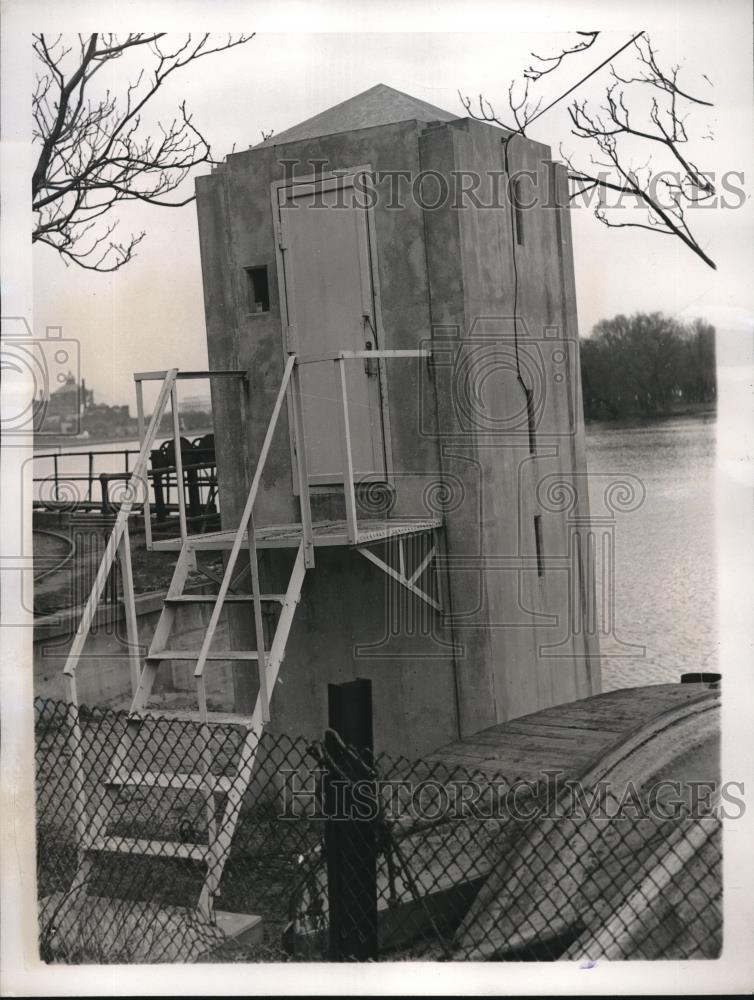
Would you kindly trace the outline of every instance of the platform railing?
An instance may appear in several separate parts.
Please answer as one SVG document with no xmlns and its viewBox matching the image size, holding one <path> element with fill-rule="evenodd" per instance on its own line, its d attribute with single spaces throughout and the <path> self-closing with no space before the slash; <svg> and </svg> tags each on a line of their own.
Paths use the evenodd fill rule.
<svg viewBox="0 0 754 1000">
<path fill-rule="evenodd" d="M 33 454 L 34 462 L 52 462 L 52 476 L 33 476 L 33 483 L 52 483 L 53 496 L 47 500 L 34 498 L 33 505 L 44 507 L 46 503 L 55 503 L 70 504 L 69 499 L 60 500 L 60 491 L 61 481 L 66 484 L 77 482 L 87 483 L 85 498 L 76 502 L 81 506 L 85 505 L 93 507 L 104 507 L 104 498 L 98 502 L 92 497 L 92 489 L 95 482 L 102 482 L 103 475 L 109 475 L 95 470 L 96 460 L 120 456 L 124 458 L 124 468 L 121 474 L 109 474 L 113 479 L 117 475 L 121 478 L 131 478 L 131 457 L 139 455 L 139 449 L 124 448 L 116 449 L 94 449 L 87 451 L 59 451 Z M 87 473 L 61 473 L 59 466 L 60 459 L 87 459 Z"/>
<path fill-rule="evenodd" d="M 298 357 L 296 367 L 329 361 L 333 363 L 336 394 L 339 403 L 338 409 L 340 436 L 341 460 L 343 474 L 347 532 L 348 542 L 357 543 L 359 535 L 349 410 L 346 362 L 356 360 L 375 361 L 404 358 L 430 358 L 432 352 L 428 349 L 417 349 L 413 350 L 365 350 L 353 351 L 347 350 L 316 355 L 305 355 Z M 299 476 L 301 497 L 306 493 L 308 507 L 308 480 Z M 301 410 L 300 383 L 297 383 L 299 396 L 298 406 Z"/>
<path fill-rule="evenodd" d="M 163 380 L 147 431 L 141 434 L 142 442 L 136 462 L 131 473 L 131 478 L 105 549 L 93 586 L 72 642 L 63 671 L 66 688 L 67 700 L 75 706 L 78 702 L 76 688 L 76 668 L 96 615 L 98 605 L 111 570 L 119 551 L 121 555 L 121 571 L 123 575 L 123 589 L 132 684 L 134 690 L 138 680 L 140 668 L 128 523 L 140 483 L 145 483 L 150 451 L 173 388 L 178 372 L 175 368 L 163 373 Z"/>
<path fill-rule="evenodd" d="M 117 513 L 117 502 L 111 498 L 111 488 L 130 481 L 132 476 L 131 457 L 139 455 L 139 448 L 131 449 L 109 449 L 84 452 L 74 451 L 34 454 L 34 462 L 51 461 L 54 466 L 50 475 L 35 475 L 32 479 L 35 489 L 33 509 L 55 512 L 96 512 L 107 518 Z M 216 482 L 215 461 L 187 462 L 183 455 L 184 489 L 188 488 L 189 498 L 187 519 L 206 516 L 207 511 L 201 512 L 202 506 L 206 507 L 215 500 Z M 178 502 L 171 506 L 169 495 L 174 487 L 180 488 L 176 476 L 176 466 L 166 464 L 146 470 L 152 489 L 150 504 L 154 502 L 158 522 L 165 519 L 173 508 L 178 511 Z M 96 470 L 95 464 L 98 459 L 110 459 L 114 456 L 124 456 L 124 469 L 120 472 Z M 60 472 L 58 459 L 87 459 L 88 472 Z M 71 486 L 79 483 L 84 484 L 73 500 L 67 495 L 61 495 L 61 489 L 70 490 Z M 133 508 L 134 513 L 143 510 L 143 502 L 137 501 Z M 51 496 L 43 495 L 42 486 L 51 486 Z M 95 483 L 99 488 L 99 499 L 92 494 Z M 201 478 L 202 472 L 210 475 Z"/>
<path fill-rule="evenodd" d="M 244 370 L 182 371 L 175 369 L 176 373 L 170 390 L 172 437 L 174 448 L 176 480 L 178 487 L 178 508 L 180 537 L 183 542 L 188 536 L 187 517 L 185 495 L 182 486 L 184 482 L 182 456 L 180 442 L 179 411 L 176 382 L 182 380 L 224 378 L 239 378 L 246 381 L 247 374 Z M 166 370 L 138 372 L 133 375 L 136 388 L 138 434 L 142 450 L 146 436 L 150 441 L 150 450 L 154 440 L 154 433 L 150 438 L 151 422 L 149 430 L 145 430 L 143 383 L 149 381 L 164 381 L 169 374 Z M 146 546 L 149 551 L 153 548 L 151 517 L 151 499 L 147 488 L 144 498 L 144 525 Z"/>
<path fill-rule="evenodd" d="M 246 378 L 246 372 L 234 371 L 204 372 L 180 372 L 176 367 L 165 371 L 135 374 L 140 448 L 135 462 L 129 473 L 128 484 L 125 490 L 88 599 L 83 611 L 63 669 L 67 700 L 73 705 L 77 705 L 76 668 L 96 616 L 98 606 L 114 564 L 119 555 L 132 687 L 136 691 L 141 670 L 128 520 L 136 508 L 139 491 L 143 493 L 144 524 L 147 541 L 151 543 L 151 525 L 148 477 L 150 456 L 169 401 L 172 409 L 173 438 L 175 443 L 177 479 L 179 483 L 183 480 L 180 458 L 180 441 L 176 384 L 177 380 L 190 378 L 237 377 Z M 157 380 L 162 383 L 147 426 L 144 413 L 142 381 Z M 179 511 L 182 538 L 187 536 L 185 500 L 181 503 L 182 490 L 179 490 Z"/>
</svg>

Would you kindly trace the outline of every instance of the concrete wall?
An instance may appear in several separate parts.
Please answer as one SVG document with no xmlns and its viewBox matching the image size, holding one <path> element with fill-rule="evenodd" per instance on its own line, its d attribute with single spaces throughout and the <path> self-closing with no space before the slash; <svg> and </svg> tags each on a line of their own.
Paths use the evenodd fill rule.
<svg viewBox="0 0 754 1000">
<path fill-rule="evenodd" d="M 569 628 L 568 556 L 574 511 L 587 516 L 585 489 L 569 512 L 537 499 L 553 477 L 575 483 L 585 467 L 578 383 L 578 340 L 568 211 L 541 205 L 524 214 L 525 240 L 515 249 L 507 200 L 498 208 L 477 207 L 468 200 L 428 209 L 409 196 L 396 208 L 387 178 L 378 183 L 373 213 L 385 348 L 416 347 L 432 338 L 440 350 L 431 368 L 423 362 L 389 362 L 386 390 L 397 514 L 443 513 L 449 571 L 440 575 L 450 619 L 436 616 L 425 630 L 403 622 L 383 576 L 355 552 L 318 549 L 316 569 L 307 576 L 272 709 L 274 727 L 313 736 L 325 725 L 326 682 L 356 676 L 373 677 L 378 747 L 414 754 L 524 712 L 592 694 L 600 685 L 591 643 Z M 429 127 L 413 121 L 233 153 L 212 175 L 197 179 L 197 199 L 210 364 L 212 368 L 240 367 L 249 373 L 248 396 L 220 382 L 212 395 L 224 526 L 234 527 L 243 504 L 285 362 L 270 184 L 291 174 L 311 176 L 313 160 L 326 172 L 368 165 L 376 172 L 432 170 L 452 184 L 454 170 L 476 171 L 491 189 L 505 168 L 501 131 L 479 123 L 461 121 Z M 258 524 L 297 521 L 287 424 L 284 418 L 269 458 L 258 506 Z M 545 378 L 534 389 L 537 402 L 536 454 L 531 456 L 522 386 L 507 361 L 517 353 L 535 356 Z M 509 169 L 532 168 L 543 191 L 552 188 L 563 202 L 563 174 L 551 182 L 548 148 L 517 138 L 509 146 Z M 245 306 L 244 268 L 266 264 L 271 281 L 270 313 L 250 314 Z M 261 572 L 274 590 L 284 585 L 290 554 L 265 553 Z M 552 561 L 542 578 L 537 571 L 533 532 L 534 514 L 540 516 L 546 554 Z M 315 497 L 315 517 L 337 516 L 338 497 Z M 250 704 L 255 687 L 236 675 L 234 696 L 239 707 Z M 247 623 L 233 618 L 234 642 L 254 642 Z M 566 341 L 566 364 L 552 359 L 555 341 Z M 514 343 L 514 298 L 519 322 Z M 510 419 L 523 410 L 523 422 Z"/>
<path fill-rule="evenodd" d="M 482 178 L 477 205 L 468 198 L 460 211 L 452 203 L 425 213 L 433 330 L 438 345 L 451 343 L 454 332 L 461 342 L 454 368 L 445 367 L 436 388 L 443 410 L 440 432 L 444 454 L 466 459 L 466 486 L 471 476 L 483 483 L 476 519 L 465 506 L 446 518 L 450 560 L 466 561 L 478 553 L 478 567 L 450 573 L 457 633 L 468 651 L 459 668 L 463 727 L 473 732 L 488 697 L 497 722 L 554 704 L 579 698 L 600 690 L 594 640 L 570 628 L 569 605 L 573 595 L 569 555 L 570 536 L 578 519 L 550 498 L 555 488 L 579 488 L 578 507 L 583 528 L 588 518 L 572 254 L 562 168 L 553 169 L 549 148 L 514 136 L 508 147 L 508 171 L 512 176 L 528 170 L 526 194 L 538 203 L 522 211 L 523 242 L 518 243 L 509 203 L 494 197 L 497 180 L 506 165 L 501 131 L 468 120 L 432 128 L 419 138 L 423 169 L 439 171 L 451 182 L 453 170 Z M 518 373 L 533 391 L 535 443 L 531 454 L 525 395 Z M 540 516 L 546 570 L 541 576 L 537 567 L 534 516 Z"/>
</svg>

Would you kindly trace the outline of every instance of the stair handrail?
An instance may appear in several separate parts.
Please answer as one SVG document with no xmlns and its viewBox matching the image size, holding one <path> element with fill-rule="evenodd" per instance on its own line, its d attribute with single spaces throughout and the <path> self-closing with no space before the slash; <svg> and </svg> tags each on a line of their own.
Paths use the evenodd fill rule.
<svg viewBox="0 0 754 1000">
<path fill-rule="evenodd" d="M 231 582 L 237 559 L 247 533 L 253 536 L 252 513 L 265 465 L 279 417 L 297 359 L 296 354 L 290 354 L 287 359 L 281 383 L 269 422 L 252 481 L 228 557 L 225 570 L 200 651 L 194 672 L 200 691 L 200 713 L 206 716 L 206 696 L 203 686 L 203 674 L 208 655 Z M 264 661 L 260 656 L 259 664 L 260 682 L 260 693 L 266 701 L 266 681 Z M 257 643 L 262 642 L 262 636 L 257 636 Z M 260 595 L 254 594 L 256 604 Z"/>
<path fill-rule="evenodd" d="M 132 471 L 126 495 L 121 504 L 96 575 L 94 583 L 74 636 L 63 670 L 68 702 L 74 706 L 78 704 L 75 678 L 76 668 L 89 633 L 109 574 L 115 561 L 116 555 L 127 528 L 138 488 L 132 485 L 143 482 L 148 491 L 147 463 L 168 401 L 171 397 L 179 369 L 171 367 L 165 374 L 149 424 Z"/>
</svg>

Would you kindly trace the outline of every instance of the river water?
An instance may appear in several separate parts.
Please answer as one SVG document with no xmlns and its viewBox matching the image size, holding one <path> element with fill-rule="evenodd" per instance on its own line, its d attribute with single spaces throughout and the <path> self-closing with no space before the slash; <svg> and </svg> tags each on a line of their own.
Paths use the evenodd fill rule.
<svg viewBox="0 0 754 1000">
<path fill-rule="evenodd" d="M 614 514 L 615 555 L 614 560 L 614 634 L 603 638 L 603 689 L 677 681 L 683 671 L 718 670 L 717 599 L 714 506 L 715 421 L 709 417 L 679 418 L 622 428 L 600 423 L 587 428 L 587 449 L 592 515 L 604 511 L 604 483 L 634 476 L 646 490 L 644 500 L 635 510 Z M 598 560 L 598 595 L 603 576 Z M 626 643 L 645 649 L 625 649 Z M 631 481 L 640 499 L 640 487 Z"/>
<path fill-rule="evenodd" d="M 605 489 L 626 479 L 641 502 L 635 510 L 613 513 L 608 529 L 614 539 L 614 583 L 605 590 L 612 601 L 613 630 L 601 640 L 603 689 L 676 681 L 684 671 L 717 670 L 716 602 L 717 598 L 714 527 L 714 466 L 715 422 L 708 418 L 678 418 L 623 428 L 608 424 L 591 424 L 586 431 L 592 515 L 603 515 Z M 74 447 L 79 456 L 59 459 L 60 473 L 87 473 L 86 451 L 111 449 L 117 453 L 97 459 L 96 471 L 120 472 L 126 463 L 121 449 L 138 447 L 137 441 L 122 444 Z M 36 461 L 35 474 L 43 477 L 53 473 L 50 459 Z M 597 558 L 598 595 L 608 575 Z M 34 492 L 37 497 L 46 485 L 38 483 Z M 100 498 L 97 484 L 92 496 Z M 72 485 L 83 490 L 82 482 Z"/>
</svg>

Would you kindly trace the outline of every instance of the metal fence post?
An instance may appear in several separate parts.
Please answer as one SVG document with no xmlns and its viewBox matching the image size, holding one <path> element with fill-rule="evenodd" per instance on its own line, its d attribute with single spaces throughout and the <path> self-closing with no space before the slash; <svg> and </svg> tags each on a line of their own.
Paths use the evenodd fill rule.
<svg viewBox="0 0 754 1000">
<path fill-rule="evenodd" d="M 324 776 L 325 834 L 328 880 L 330 960 L 339 961 L 376 959 L 378 954 L 377 919 L 377 803 L 373 767 L 373 748 L 371 680 L 358 679 L 348 683 L 328 685 L 329 729 L 325 736 L 326 771 Z"/>
</svg>

